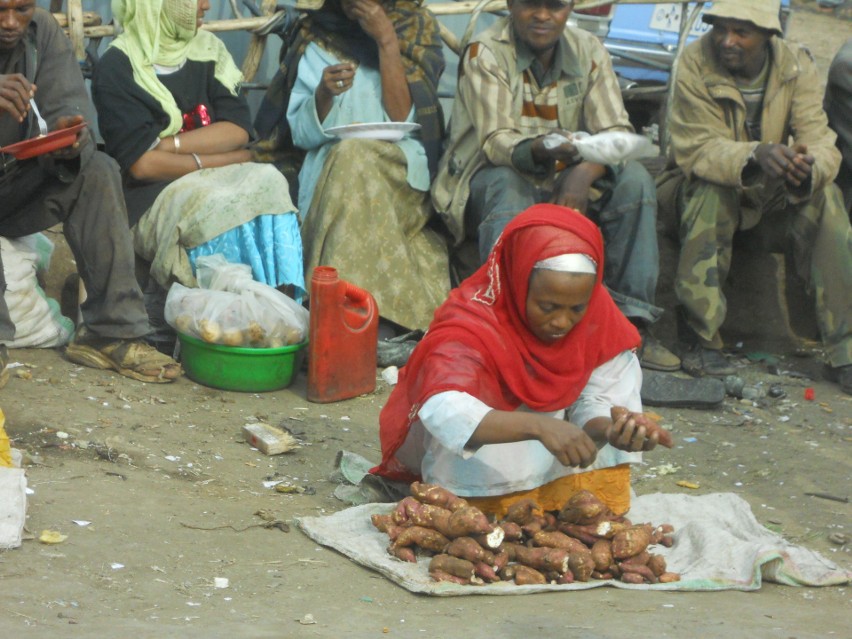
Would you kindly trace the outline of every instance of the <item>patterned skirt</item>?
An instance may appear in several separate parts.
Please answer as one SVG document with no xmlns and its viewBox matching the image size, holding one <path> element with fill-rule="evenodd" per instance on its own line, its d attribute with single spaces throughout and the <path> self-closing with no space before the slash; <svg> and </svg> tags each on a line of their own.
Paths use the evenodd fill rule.
<svg viewBox="0 0 852 639">
<path fill-rule="evenodd" d="M 446 240 L 427 224 L 433 212 L 428 192 L 415 191 L 406 181 L 407 164 L 404 154 L 396 145 L 381 141 L 353 139 L 341 141 L 329 153 L 317 182 L 309 210 L 303 219 L 302 232 L 306 280 L 317 265 L 331 266 L 337 269 L 342 279 L 368 291 L 375 297 L 381 316 L 408 329 L 427 329 L 436 308 L 445 300 L 449 290 L 448 250 Z"/>
</svg>

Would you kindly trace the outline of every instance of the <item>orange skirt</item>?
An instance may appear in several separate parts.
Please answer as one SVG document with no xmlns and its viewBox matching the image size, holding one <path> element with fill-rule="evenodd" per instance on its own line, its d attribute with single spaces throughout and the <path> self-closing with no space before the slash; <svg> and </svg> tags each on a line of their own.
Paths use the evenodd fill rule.
<svg viewBox="0 0 852 639">
<path fill-rule="evenodd" d="M 560 511 L 570 497 L 582 490 L 588 490 L 597 496 L 617 515 L 624 515 L 630 508 L 630 464 L 622 464 L 614 467 L 578 473 L 559 478 L 537 488 L 494 497 L 479 497 L 465 498 L 471 505 L 475 506 L 487 514 L 493 514 L 499 519 L 505 515 L 509 506 L 523 499 L 532 499 L 545 511 Z"/>
</svg>

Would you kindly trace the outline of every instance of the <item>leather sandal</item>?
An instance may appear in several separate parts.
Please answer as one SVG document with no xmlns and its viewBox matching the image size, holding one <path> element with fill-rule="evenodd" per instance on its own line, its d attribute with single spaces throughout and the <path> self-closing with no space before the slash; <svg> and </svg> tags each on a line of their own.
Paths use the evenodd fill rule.
<svg viewBox="0 0 852 639">
<path fill-rule="evenodd" d="M 708 409 L 716 407 L 722 403 L 726 395 L 725 385 L 721 380 L 709 377 L 692 378 L 645 369 L 643 373 L 643 379 L 641 389 L 641 400 L 644 405 L 659 407 L 694 408 Z"/>
<path fill-rule="evenodd" d="M 152 383 L 171 383 L 182 374 L 182 368 L 174 359 L 160 352 L 155 348 L 138 339 L 134 340 L 103 338 L 86 335 L 85 331 L 78 333 L 74 340 L 66 347 L 65 354 L 70 361 L 88 367 L 106 370 L 114 370 L 124 376 L 140 381 Z"/>
</svg>

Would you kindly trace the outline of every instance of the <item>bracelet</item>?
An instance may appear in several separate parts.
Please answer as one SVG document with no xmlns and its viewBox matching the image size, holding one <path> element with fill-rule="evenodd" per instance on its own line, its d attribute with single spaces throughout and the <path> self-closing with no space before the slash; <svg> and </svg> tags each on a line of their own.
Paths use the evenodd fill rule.
<svg viewBox="0 0 852 639">
<path fill-rule="evenodd" d="M 181 146 L 181 145 L 178 133 L 173 136 L 173 139 L 174 153 L 179 153 Z"/>
<path fill-rule="evenodd" d="M 193 158 L 196 164 L 198 170 L 204 169 L 200 158 L 198 154 L 196 153 L 190 153 Z"/>
</svg>

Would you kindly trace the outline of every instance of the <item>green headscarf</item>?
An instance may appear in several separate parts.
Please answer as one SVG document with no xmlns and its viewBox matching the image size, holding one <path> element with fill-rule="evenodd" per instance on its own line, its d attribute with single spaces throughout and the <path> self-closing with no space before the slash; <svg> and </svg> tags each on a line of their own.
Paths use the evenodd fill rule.
<svg viewBox="0 0 852 639">
<path fill-rule="evenodd" d="M 170 92 L 157 78 L 154 65 L 179 66 L 186 60 L 215 62 L 215 77 L 236 96 L 242 74 L 222 42 L 212 33 L 197 29 L 196 21 L 198 0 L 112 0 L 112 12 L 115 20 L 124 30 L 109 44 L 119 49 L 127 55 L 131 63 L 135 82 L 158 101 L 170 119 L 170 125 L 159 134 L 161 138 L 176 134 L 183 126 L 182 114 Z"/>
</svg>

